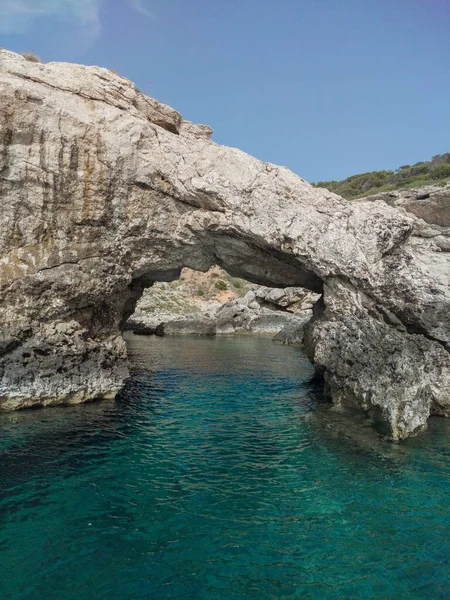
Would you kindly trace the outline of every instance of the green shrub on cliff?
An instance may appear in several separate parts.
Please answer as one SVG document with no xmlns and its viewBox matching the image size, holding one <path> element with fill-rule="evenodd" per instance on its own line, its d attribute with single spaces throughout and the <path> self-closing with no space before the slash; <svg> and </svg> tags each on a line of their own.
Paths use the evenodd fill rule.
<svg viewBox="0 0 450 600">
<path fill-rule="evenodd" d="M 404 188 L 417 187 L 434 184 L 443 185 L 450 180 L 450 152 L 445 154 L 433 156 L 432 160 L 427 162 L 418 162 L 413 165 L 403 165 L 395 171 L 386 170 L 370 172 L 351 176 L 341 181 L 323 181 L 312 184 L 318 187 L 323 187 L 342 196 L 347 199 L 353 199 L 381 192 Z"/>
<path fill-rule="evenodd" d="M 215 282 L 215 288 L 220 291 L 224 291 L 228 289 L 228 287 L 225 281 L 221 280 L 219 280 Z"/>
<path fill-rule="evenodd" d="M 31 62 L 39 63 L 43 62 L 42 61 L 39 56 L 32 52 L 25 52 L 20 54 L 27 60 Z"/>
</svg>

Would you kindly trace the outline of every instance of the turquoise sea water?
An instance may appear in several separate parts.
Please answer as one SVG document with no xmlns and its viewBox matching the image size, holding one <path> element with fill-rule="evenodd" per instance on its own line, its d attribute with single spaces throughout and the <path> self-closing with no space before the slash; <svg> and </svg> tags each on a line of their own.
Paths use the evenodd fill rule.
<svg viewBox="0 0 450 600">
<path fill-rule="evenodd" d="M 307 382 L 312 370 L 302 351 L 256 338 L 196 339 L 130 338 L 133 376 L 117 401 L 79 406 L 0 415 L 0 600 L 116 600 L 365 599 L 448 599 L 450 595 L 450 421 L 434 419 L 427 434 L 399 446 L 380 441 L 364 421 L 334 411 L 319 402 L 318 393 Z"/>
</svg>

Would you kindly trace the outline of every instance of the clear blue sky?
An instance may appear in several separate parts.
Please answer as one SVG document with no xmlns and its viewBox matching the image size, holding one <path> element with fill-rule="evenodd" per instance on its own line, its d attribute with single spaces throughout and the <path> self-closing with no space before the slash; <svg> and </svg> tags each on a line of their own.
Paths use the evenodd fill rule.
<svg viewBox="0 0 450 600">
<path fill-rule="evenodd" d="M 0 0 L 0 46 L 17 51 L 35 51 L 44 61 L 61 60 L 106 66 L 135 81 L 141 90 L 178 109 L 189 120 L 211 124 L 216 142 L 239 147 L 265 161 L 283 164 L 310 181 L 338 179 L 360 172 L 389 168 L 425 160 L 438 153 L 450 152 L 450 0 Z"/>
</svg>

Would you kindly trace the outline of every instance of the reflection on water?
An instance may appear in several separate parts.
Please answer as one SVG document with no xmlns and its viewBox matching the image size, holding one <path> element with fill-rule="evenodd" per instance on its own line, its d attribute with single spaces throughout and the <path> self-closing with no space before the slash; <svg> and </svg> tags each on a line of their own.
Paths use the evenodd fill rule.
<svg viewBox="0 0 450 600">
<path fill-rule="evenodd" d="M 301 351 L 256 338 L 191 339 L 129 337 L 129 347 L 133 368 L 131 379 L 117 401 L 0 415 L 0 598 L 11 599 L 203 599 L 207 600 L 295 598 L 416 599 L 450 597 L 449 568 L 450 421 L 434 419 L 427 434 L 399 445 L 382 442 L 359 416 L 340 413 L 321 403 L 315 390 L 307 383 L 312 369 Z"/>
</svg>

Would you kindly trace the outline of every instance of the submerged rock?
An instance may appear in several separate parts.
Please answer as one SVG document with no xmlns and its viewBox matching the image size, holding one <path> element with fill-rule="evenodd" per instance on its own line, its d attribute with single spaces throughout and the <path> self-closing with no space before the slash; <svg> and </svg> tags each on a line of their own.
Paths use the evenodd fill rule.
<svg viewBox="0 0 450 600">
<path fill-rule="evenodd" d="M 2 211 L 0 229 L 0 407 L 9 409 L 37 405 L 80 402 L 97 397 L 113 397 L 127 376 L 126 349 L 121 332 L 143 290 L 155 282 L 175 280 L 184 266 L 203 271 L 218 263 L 231 274 L 264 286 L 306 288 L 324 296 L 305 332 L 305 344 L 335 403 L 360 407 L 383 423 L 390 438 L 403 439 L 425 427 L 429 414 L 450 414 L 450 257 L 443 225 L 431 225 L 406 210 L 390 206 L 382 200 L 349 202 L 326 190 L 314 188 L 285 168 L 258 161 L 237 149 L 222 147 L 211 141 L 209 128 L 184 122 L 178 112 L 141 94 L 130 81 L 101 68 L 58 63 L 34 64 L 16 54 L 0 49 L 0 191 Z M 425 226 L 433 231 L 427 238 Z"/>
</svg>

